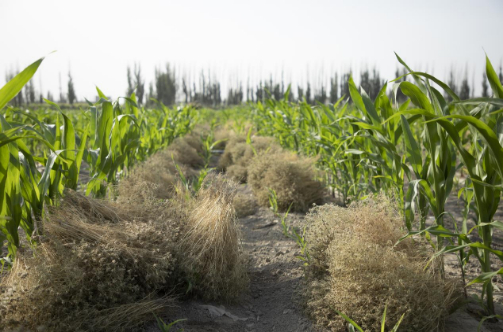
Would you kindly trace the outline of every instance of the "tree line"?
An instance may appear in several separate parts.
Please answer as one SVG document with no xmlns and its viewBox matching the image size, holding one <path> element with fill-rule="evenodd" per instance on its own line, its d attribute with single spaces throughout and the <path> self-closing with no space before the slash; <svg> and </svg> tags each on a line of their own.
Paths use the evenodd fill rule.
<svg viewBox="0 0 503 332">
<path fill-rule="evenodd" d="M 249 78 L 246 85 L 239 79 L 228 86 L 225 97 L 221 82 L 209 70 L 200 72 L 197 79 L 192 79 L 184 73 L 178 73 L 172 65 L 168 63 L 163 67 L 156 68 L 153 82 L 148 83 L 148 92 L 146 88 L 146 82 L 139 63 L 127 67 L 127 85 L 126 96 L 130 96 L 134 91 L 139 105 L 151 106 L 157 102 L 170 106 L 179 103 L 190 104 L 215 108 L 241 104 L 247 102 L 254 102 L 263 101 L 268 98 L 281 99 L 293 82 L 287 82 L 282 78 L 277 80 L 271 76 L 267 79 L 262 79 L 251 85 Z M 348 81 L 352 73 L 350 69 L 342 73 L 332 72 L 327 79 L 319 79 L 314 82 L 307 81 L 303 84 L 296 85 L 296 89 L 292 89 L 289 94 L 290 101 L 304 101 L 310 104 L 323 103 L 334 103 L 343 96 L 348 97 L 349 93 Z M 65 92 L 63 92 L 60 73 L 59 80 L 59 95 L 57 99 L 49 90 L 44 96 L 36 90 L 32 79 L 12 102 L 14 106 L 21 106 L 42 103 L 44 98 L 64 104 L 72 105 L 78 101 L 71 72 L 69 72 Z M 372 99 L 377 96 L 385 81 L 381 76 L 377 68 L 370 69 L 366 68 L 355 79 Z M 464 99 L 475 97 L 474 93 L 475 83 L 468 80 L 467 70 L 460 81 L 455 72 L 451 67 L 447 82 L 454 92 Z M 481 78 L 481 97 L 489 97 L 489 87 L 487 78 L 484 73 Z M 406 74 L 405 69 L 395 71 L 395 77 L 402 77 L 399 81 L 410 79 Z M 5 77 L 7 82 L 18 73 L 10 70 Z M 503 70 L 500 64 L 499 71 L 499 79 L 503 82 Z M 400 102 L 406 98 L 399 91 L 397 97 Z"/>
<path fill-rule="evenodd" d="M 254 102 L 263 101 L 268 98 L 273 98 L 277 100 L 283 98 L 288 87 L 293 86 L 292 82 L 286 82 L 283 78 L 279 80 L 273 79 L 272 75 L 267 79 L 263 79 L 252 85 L 248 81 L 245 88 L 242 80 L 238 80 L 228 87 L 226 97 L 222 96 L 221 82 L 209 73 L 201 70 L 197 82 L 189 79 L 183 73 L 179 75 L 172 66 L 168 64 L 163 68 L 156 68 L 154 82 L 150 83 L 149 90 L 145 97 L 145 103 L 149 104 L 154 99 L 168 105 L 172 105 L 178 102 L 187 104 L 191 103 L 208 107 L 215 107 L 241 104 L 247 102 Z M 348 82 L 352 73 L 350 69 L 341 74 L 333 71 L 328 80 L 318 80 L 314 83 L 309 81 L 302 85 L 297 85 L 295 91 L 290 91 L 289 96 L 290 101 L 305 101 L 310 104 L 323 103 L 334 103 L 343 96 L 349 97 L 349 89 Z M 361 86 L 372 99 L 376 97 L 385 82 L 377 68 L 370 69 L 366 68 L 360 72 L 358 79 Z M 454 92 L 462 99 L 467 99 L 475 97 L 475 82 L 470 83 L 466 70 L 462 79 L 460 80 L 452 67 L 447 82 Z M 135 80 L 129 80 L 130 74 L 130 68 L 128 68 L 128 93 L 136 87 L 138 100 L 142 103 L 145 83 L 141 78 L 139 66 L 135 64 Z M 484 72 L 481 78 L 481 97 L 489 97 L 489 89 L 487 77 Z M 395 77 L 403 77 L 397 81 L 411 80 L 410 76 L 406 75 L 406 69 L 396 70 Z M 396 98 L 401 102 L 407 98 L 399 91 Z M 503 83 L 503 69 L 500 64 L 499 71 L 499 78 Z M 446 95 L 445 99 L 450 100 L 450 96 Z"/>
</svg>

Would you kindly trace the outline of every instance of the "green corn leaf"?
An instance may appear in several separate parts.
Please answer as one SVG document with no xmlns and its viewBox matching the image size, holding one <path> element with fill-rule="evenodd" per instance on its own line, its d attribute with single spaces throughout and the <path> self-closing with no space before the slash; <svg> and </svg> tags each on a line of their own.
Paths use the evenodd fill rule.
<svg viewBox="0 0 503 332">
<path fill-rule="evenodd" d="M 481 227 L 487 226 L 494 227 L 498 229 L 503 231 L 503 222 L 499 221 L 492 221 L 494 222 L 486 223 L 481 223 L 477 225 L 476 225 L 469 230 L 471 231 L 468 231 L 468 234 L 472 232 L 475 229 Z"/>
<path fill-rule="evenodd" d="M 460 101 L 460 99 L 458 95 L 446 84 L 435 77 L 429 74 L 422 72 L 412 72 L 411 74 L 424 77 L 432 81 L 441 87 L 454 101 L 455 102 Z"/>
<path fill-rule="evenodd" d="M 402 92 L 411 99 L 411 100 L 416 106 L 420 107 L 433 115 L 435 113 L 433 108 L 426 94 L 421 91 L 418 87 L 411 83 L 405 81 L 400 83 L 400 88 Z"/>
<path fill-rule="evenodd" d="M 385 332 L 385 328 L 386 316 L 387 307 L 386 305 L 384 311 L 381 321 L 381 332 Z"/>
<path fill-rule="evenodd" d="M 67 160 L 74 161 L 75 159 L 75 152 L 76 148 L 75 137 L 75 131 L 71 121 L 69 119 L 64 113 L 60 113 L 64 118 L 62 147 L 65 151 L 64 156 Z"/>
<path fill-rule="evenodd" d="M 482 97 L 480 98 L 474 98 L 461 101 L 454 101 L 453 104 L 466 105 L 478 105 L 482 103 L 493 104 L 491 105 L 499 106 L 503 106 L 503 99 L 499 98 L 494 98 Z"/>
<path fill-rule="evenodd" d="M 462 249 L 467 248 L 483 249 L 488 251 L 496 255 L 499 259 L 503 261 L 503 252 L 489 247 L 479 242 L 470 242 L 462 245 L 456 246 L 446 246 L 436 253 L 435 254 L 432 259 L 446 253 L 457 252 Z M 444 236 L 447 237 L 460 237 L 463 241 L 468 242 L 469 238 L 462 234 L 453 234 L 453 236 Z"/>
<path fill-rule="evenodd" d="M 401 124 L 403 129 L 404 137 L 406 144 L 407 151 L 410 157 L 410 161 L 412 165 L 413 169 L 417 176 L 422 173 L 422 161 L 421 150 L 418 145 L 413 135 L 408 122 L 402 114 L 401 116 Z"/>
<path fill-rule="evenodd" d="M 25 85 L 33 76 L 36 72 L 42 62 L 45 58 L 41 58 L 30 65 L 3 86 L 0 90 L 0 110 L 20 92 Z"/>
<path fill-rule="evenodd" d="M 96 86 L 97 94 L 98 92 L 99 97 L 106 101 L 108 101 L 108 99 L 106 95 Z"/>
<path fill-rule="evenodd" d="M 334 311 L 335 311 L 349 323 L 360 332 L 364 332 L 363 329 L 350 318 L 346 315 L 345 314 L 334 309 Z"/>
<path fill-rule="evenodd" d="M 43 173 L 38 184 L 41 196 L 44 197 L 46 194 L 51 184 L 51 172 L 54 165 L 60 154 L 61 154 L 65 151 L 61 150 L 59 150 L 52 152 L 51 153 L 45 165 L 45 168 Z"/>
<path fill-rule="evenodd" d="M 487 143 L 490 150 L 493 154 L 495 158 L 500 176 L 503 180 L 503 148 L 499 141 L 498 137 L 494 131 L 486 124 L 480 120 L 472 116 L 456 115 L 451 115 L 449 116 L 441 117 L 430 120 L 431 121 L 440 121 L 446 118 L 453 118 L 460 119 L 470 124 L 480 133 Z"/>
<path fill-rule="evenodd" d="M 108 102 L 104 102 L 102 105 L 102 111 L 98 119 L 97 128 L 95 135 L 95 146 L 101 149 L 101 154 L 103 158 L 108 154 L 109 144 L 108 140 L 112 126 L 113 118 L 113 108 L 112 103 Z"/>
<path fill-rule="evenodd" d="M 489 59 L 486 54 L 486 75 L 494 94 L 497 98 L 499 98 L 503 99 L 503 87 L 501 82 L 500 81 L 498 76 L 494 70 L 494 69 Z"/>
<path fill-rule="evenodd" d="M 400 58 L 396 52 L 395 51 L 395 56 L 396 56 L 398 61 L 408 70 L 410 75 L 412 75 L 413 78 L 416 84 L 420 89 L 423 93 L 426 93 L 426 88 L 421 80 L 409 66 Z"/>
<path fill-rule="evenodd" d="M 89 126 L 87 126 L 82 135 L 80 143 L 80 146 L 75 159 L 76 169 L 77 167 L 77 174 L 79 174 L 81 165 L 85 150 L 86 150 L 86 144 L 89 132 Z"/>
<path fill-rule="evenodd" d="M 479 276 L 468 283 L 467 286 L 469 286 L 476 283 L 483 283 L 490 282 L 492 278 L 498 275 L 498 274 L 503 275 L 503 268 L 502 268 L 497 271 L 492 272 L 488 272 L 480 274 Z"/>
<path fill-rule="evenodd" d="M 404 315 L 403 313 L 399 320 L 395 325 L 390 332 L 394 332 L 398 331 L 398 329 L 405 316 L 405 312 Z"/>
</svg>

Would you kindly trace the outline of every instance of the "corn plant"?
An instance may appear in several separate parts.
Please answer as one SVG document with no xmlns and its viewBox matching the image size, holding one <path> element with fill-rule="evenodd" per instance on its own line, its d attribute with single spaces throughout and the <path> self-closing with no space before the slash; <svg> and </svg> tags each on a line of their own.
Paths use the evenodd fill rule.
<svg viewBox="0 0 503 332">
<path fill-rule="evenodd" d="M 105 197 L 108 183 L 114 184 L 136 164 L 171 143 L 176 137 L 184 135 L 192 129 L 196 120 L 195 111 L 190 107 L 170 109 L 161 104 L 161 110 L 146 110 L 137 106 L 134 92 L 121 106 L 118 100 L 113 103 L 97 88 L 100 99 L 96 104 L 89 103 L 89 111 L 65 113 L 53 102 L 46 100 L 47 104 L 56 110 L 47 109 L 35 112 L 17 110 L 6 106 L 32 77 L 44 59 L 40 59 L 29 66 L 0 89 L 0 183 L 0 241 L 2 245 L 7 241 L 8 255 L 1 258 L 2 265 L 10 264 L 20 244 L 18 228 L 23 228 L 30 244 L 43 232 L 44 206 L 58 204 L 59 198 L 63 195 L 65 188 L 76 190 L 85 185 L 87 193 L 99 197 Z M 92 178 L 87 185 L 79 182 L 80 169 L 84 159 L 89 164 Z"/>
<path fill-rule="evenodd" d="M 279 215 L 278 214 L 278 213 L 277 195 L 274 189 L 268 188 L 269 193 L 268 197 L 269 197 L 270 208 L 275 216 Z"/>
<path fill-rule="evenodd" d="M 486 309 L 490 315 L 494 315 L 493 290 L 491 278 L 498 274 L 503 274 L 503 268 L 492 272 L 491 265 L 491 256 L 494 255 L 503 261 L 503 252 L 491 248 L 493 227 L 503 229 L 501 222 L 492 220 L 499 204 L 503 187 L 503 119 L 500 111 L 489 105 L 502 106 L 503 89 L 488 58 L 486 56 L 486 73 L 496 98 L 487 98 L 462 101 L 441 81 L 425 73 L 411 72 L 415 76 L 424 78 L 425 86 L 431 98 L 418 87 L 409 83 L 404 86 L 402 92 L 411 98 L 418 109 L 405 110 L 397 113 L 397 115 L 421 115 L 425 120 L 425 126 L 438 125 L 441 129 L 441 133 L 448 137 L 457 150 L 470 177 L 476 208 L 477 217 L 476 226 L 466 233 L 466 224 L 460 233 L 447 230 L 443 225 L 439 223 L 420 232 L 429 233 L 442 238 L 457 239 L 457 244 L 452 243 L 442 248 L 437 255 L 449 252 L 460 252 L 463 260 L 468 260 L 473 255 L 479 260 L 483 273 L 468 284 L 479 283 L 483 284 L 482 298 L 486 297 Z M 454 101 L 447 108 L 452 110 L 457 109 L 458 115 L 452 112 L 441 114 L 435 113 L 430 98 L 435 102 L 432 92 L 436 97 L 435 90 L 428 85 L 430 80 L 436 83 L 452 96 Z M 471 142 L 471 148 L 467 148 L 463 135 L 467 126 L 474 135 L 479 135 L 480 139 Z M 472 242 L 466 234 L 477 230 L 483 242 Z M 429 188 L 425 185 L 423 189 L 431 204 L 435 200 Z M 477 105 L 471 111 L 467 111 L 466 105 Z M 448 186 L 449 183 L 434 184 L 438 186 Z M 469 250 L 465 255 L 464 248 Z"/>
<path fill-rule="evenodd" d="M 154 315 L 156 319 L 158 327 L 161 332 L 167 332 L 172 331 L 175 325 L 179 323 L 188 320 L 186 319 L 179 319 L 167 324 L 160 318 L 158 316 Z M 176 331 L 184 331 L 183 329 L 179 329 Z"/>
<path fill-rule="evenodd" d="M 212 122 L 212 124 L 211 129 L 209 134 L 203 137 L 201 137 L 203 148 L 203 152 L 202 156 L 204 160 L 205 168 L 209 166 L 213 152 L 214 148 L 221 143 L 225 141 L 226 141 L 226 139 L 220 140 L 216 140 L 215 142 L 214 133 L 214 126 L 215 122 Z"/>
<path fill-rule="evenodd" d="M 360 332 L 364 332 L 364 330 L 355 322 L 349 317 L 343 313 L 338 311 L 334 309 L 334 311 L 335 311 L 349 323 L 349 331 L 353 332 L 356 330 L 355 329 Z M 381 332 L 385 332 L 387 306 L 385 306 L 385 307 L 381 322 Z M 399 320 L 393 327 L 390 331 L 390 332 L 394 332 L 398 331 L 398 329 L 405 315 L 403 313 Z"/>
<path fill-rule="evenodd" d="M 204 168 L 199 171 L 198 177 L 193 179 L 187 178 L 180 167 L 174 159 L 172 154 L 172 159 L 179 176 L 185 196 L 186 200 L 189 200 L 191 196 L 195 196 L 202 187 L 203 183 L 207 176 L 211 172 L 212 168 Z M 175 188 L 176 190 L 180 190 L 176 187 Z"/>
<path fill-rule="evenodd" d="M 290 210 L 293 204 L 293 202 L 290 204 L 288 208 L 284 214 L 279 214 L 276 191 L 274 189 L 268 188 L 269 194 L 269 199 L 270 207 L 273 212 L 275 216 L 280 218 L 280 222 L 282 226 L 283 235 L 286 237 L 291 237 L 290 231 L 290 227 L 287 225 L 286 220 L 288 216 Z"/>
<path fill-rule="evenodd" d="M 352 79 L 348 80 L 351 106 L 342 98 L 336 104 L 311 106 L 303 102 L 293 104 L 288 101 L 288 91 L 283 100 L 268 100 L 257 105 L 253 112 L 254 125 L 260 134 L 275 136 L 283 147 L 308 155 L 317 156 L 317 166 L 327 173 L 324 177 L 328 185 L 341 194 L 344 202 L 362 198 L 372 192 L 383 191 L 394 196 L 401 207 L 408 236 L 423 235 L 436 250 L 435 258 L 449 252 L 458 252 L 462 269 L 473 255 L 481 263 L 482 274 L 467 284 L 481 283 L 488 313 L 494 315 L 492 276 L 503 273 L 503 269 L 491 271 L 491 256 L 503 259 L 503 252 L 491 248 L 493 228 L 502 229 L 503 223 L 494 220 L 503 189 L 503 111 L 503 88 L 488 58 L 486 58 L 486 74 L 495 97 L 461 100 L 448 85 L 426 73 L 413 71 L 398 55 L 397 60 L 405 67 L 413 83 L 405 81 L 392 85 L 393 98 L 387 97 L 388 84 L 385 84 L 374 100 L 370 99 L 365 91 L 357 88 Z M 469 176 L 458 195 L 463 197 L 465 205 L 461 227 L 449 228 L 446 222 L 445 204 L 453 189 L 457 170 Z M 476 226 L 468 231 L 466 218 L 471 210 L 477 214 Z M 397 101 L 396 95 L 399 90 L 409 99 L 400 105 Z M 472 242 L 468 235 L 476 230 L 483 240 Z M 430 212 L 434 218 L 434 224 L 428 228 L 426 221 Z M 441 89 L 453 100 L 449 103 L 441 94 Z"/>
<path fill-rule="evenodd" d="M 298 232 L 295 228 L 292 228 L 292 232 L 290 236 L 293 240 L 295 240 L 301 251 L 301 255 L 295 257 L 303 261 L 305 266 L 307 266 L 310 262 L 310 257 L 309 252 L 307 246 L 308 245 L 305 239 L 306 226 L 302 229 L 302 233 Z"/>
<path fill-rule="evenodd" d="M 31 205 L 34 204 L 33 209 L 37 214 L 41 214 L 40 210 L 42 205 L 40 188 L 47 189 L 49 180 L 47 176 L 43 178 L 37 177 L 38 173 L 36 169 L 35 161 L 23 140 L 34 139 L 44 142 L 43 137 L 41 137 L 27 125 L 9 124 L 4 117 L 0 115 L 0 235 L 0 243 L 8 242 L 8 257 L 14 256 L 19 245 L 18 229 L 20 226 L 26 231 L 29 241 L 35 225 L 32 215 Z M 4 108 L 10 100 L 14 98 L 35 73 L 42 62 L 43 58 L 30 65 L 6 84 L 0 91 L 0 111 Z M 11 259 L 6 260 L 2 258 L 2 266 L 6 261 L 10 263 Z M 24 204 L 26 199 L 30 200 Z"/>
</svg>

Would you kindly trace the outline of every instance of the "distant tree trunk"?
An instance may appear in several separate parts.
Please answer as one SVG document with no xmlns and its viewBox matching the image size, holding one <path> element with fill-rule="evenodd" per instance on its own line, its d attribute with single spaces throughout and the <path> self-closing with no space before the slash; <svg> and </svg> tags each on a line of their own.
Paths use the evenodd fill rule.
<svg viewBox="0 0 503 332">
<path fill-rule="evenodd" d="M 485 72 L 483 73 L 482 88 L 482 97 L 489 97 L 488 88 L 487 77 Z"/>
<path fill-rule="evenodd" d="M 68 101 L 72 106 L 76 99 L 77 99 L 75 91 L 72 77 L 70 71 L 68 74 L 68 91 L 67 95 L 68 97 Z"/>
</svg>

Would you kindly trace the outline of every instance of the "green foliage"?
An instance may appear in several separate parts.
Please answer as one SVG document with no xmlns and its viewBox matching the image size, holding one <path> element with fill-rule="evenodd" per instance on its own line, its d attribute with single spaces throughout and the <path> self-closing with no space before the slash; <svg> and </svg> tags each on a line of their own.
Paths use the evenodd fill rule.
<svg viewBox="0 0 503 332">
<path fill-rule="evenodd" d="M 349 323 L 349 331 L 355 332 L 355 329 L 360 332 L 364 332 L 364 331 L 359 325 L 346 315 L 343 313 L 336 310 L 335 311 Z M 381 322 L 381 332 L 385 332 L 386 315 L 387 307 L 385 307 Z M 398 329 L 405 315 L 404 313 L 399 320 L 390 331 L 390 332 L 394 332 L 398 331 Z"/>
<path fill-rule="evenodd" d="M 6 104 L 16 96 L 28 82 L 33 76 L 44 59 L 45 58 L 41 58 L 33 63 L 25 69 L 20 73 L 6 83 L 0 90 L 0 110 L 4 108 Z"/>
<path fill-rule="evenodd" d="M 383 191 L 394 197 L 402 207 L 404 223 L 410 235 L 422 235 L 435 247 L 437 257 L 447 252 L 459 252 L 462 269 L 473 255 L 482 266 L 482 276 L 473 281 L 483 283 L 483 290 L 489 314 L 494 314 L 491 279 L 483 277 L 500 272 L 491 270 L 490 256 L 503 257 L 500 252 L 491 248 L 492 229 L 499 226 L 493 219 L 501 198 L 503 186 L 503 87 L 490 61 L 486 58 L 486 75 L 494 97 L 478 98 L 462 100 L 449 85 L 426 73 L 413 71 L 398 55 L 397 60 L 404 66 L 403 76 L 397 78 L 392 85 L 392 97 L 387 95 L 387 82 L 371 99 L 364 88 L 358 88 L 349 76 L 348 91 L 353 104 L 349 105 L 343 97 L 330 106 L 323 105 L 311 106 L 307 102 L 291 103 L 286 96 L 282 99 L 268 99 L 258 103 L 253 112 L 253 121 L 258 134 L 276 137 L 283 147 L 317 158 L 317 164 L 327 184 L 341 199 L 343 203 L 364 198 L 370 193 Z M 461 229 L 447 230 L 444 222 L 446 202 L 453 188 L 457 171 L 467 173 L 469 177 L 464 186 L 465 215 L 471 210 L 477 214 L 476 228 L 468 231 L 465 217 Z M 477 229 L 482 242 L 472 242 L 467 235 Z M 425 220 L 430 212 L 434 215 L 435 225 L 427 229 Z M 449 97 L 450 103 L 443 96 L 439 88 Z M 409 75 L 414 83 L 405 80 Z M 436 241 L 430 239 L 435 235 Z"/>
<path fill-rule="evenodd" d="M 292 228 L 292 232 L 289 236 L 296 242 L 299 247 L 301 251 L 301 255 L 296 257 L 304 262 L 304 265 L 308 265 L 310 262 L 310 257 L 307 245 L 308 245 L 306 239 L 306 227 L 304 227 L 301 233 L 294 228 Z"/>
<path fill-rule="evenodd" d="M 290 234 L 290 227 L 287 225 L 286 220 L 288 216 L 290 210 L 293 204 L 293 201 L 290 205 L 287 210 L 283 215 L 279 214 L 279 210 L 276 191 L 274 189 L 268 188 L 269 194 L 269 199 L 270 207 L 276 217 L 280 217 L 280 221 L 282 226 L 283 235 L 286 237 L 292 237 L 292 234 Z"/>
<path fill-rule="evenodd" d="M 270 207 L 273 212 L 275 216 L 278 216 L 278 211 L 279 211 L 278 207 L 276 191 L 274 189 L 268 188 L 269 194 L 269 199 Z"/>
<path fill-rule="evenodd" d="M 155 316 L 156 318 L 158 327 L 161 332 L 167 332 L 172 331 L 175 325 L 183 321 L 186 321 L 186 319 L 179 319 L 172 322 L 168 324 L 165 323 L 162 319 L 157 316 Z M 179 329 L 176 331 L 184 331 L 183 329 Z"/>
<path fill-rule="evenodd" d="M 202 156 L 204 159 L 205 169 L 209 166 L 214 148 L 219 145 L 223 142 L 227 140 L 228 139 L 216 140 L 215 141 L 214 132 L 214 128 L 215 122 L 212 122 L 212 127 L 210 132 L 208 135 L 201 137 L 203 149 L 203 153 Z"/>
<path fill-rule="evenodd" d="M 206 167 L 200 170 L 198 177 L 191 180 L 186 177 L 181 168 L 175 161 L 172 154 L 172 159 L 176 169 L 181 183 L 184 191 L 185 197 L 188 200 L 191 196 L 195 196 L 202 187 L 204 181 L 207 176 L 212 169 Z M 179 190 L 179 188 L 175 187 L 176 190 Z"/>
</svg>

